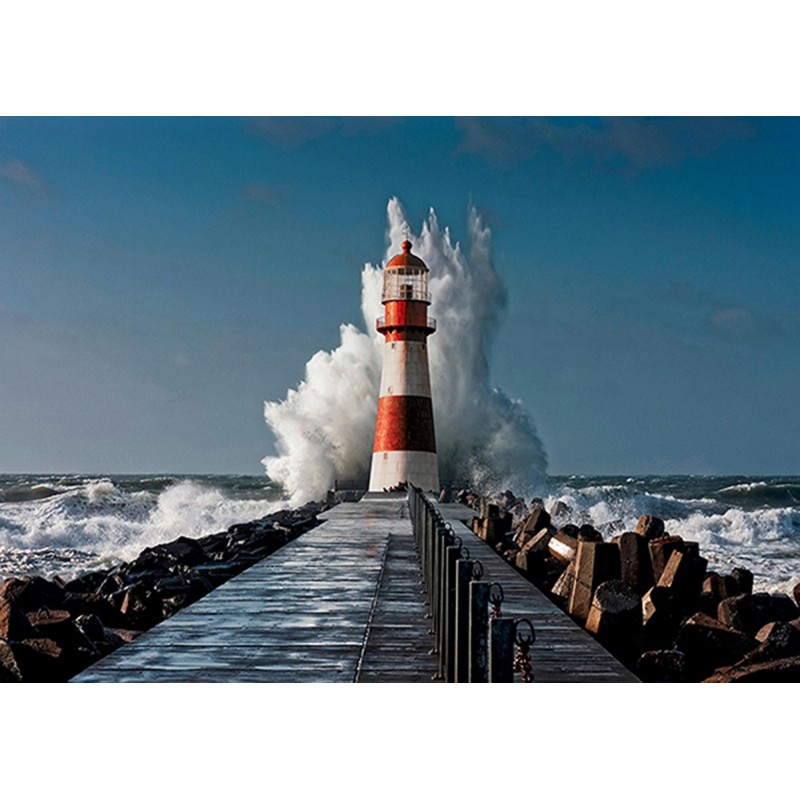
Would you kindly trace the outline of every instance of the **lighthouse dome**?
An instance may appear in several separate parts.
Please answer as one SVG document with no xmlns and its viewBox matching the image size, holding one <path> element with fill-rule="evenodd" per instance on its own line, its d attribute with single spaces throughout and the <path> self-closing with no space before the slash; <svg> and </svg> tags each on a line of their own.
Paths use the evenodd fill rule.
<svg viewBox="0 0 800 800">
<path fill-rule="evenodd" d="M 427 271 L 428 269 L 423 260 L 417 256 L 411 253 L 412 243 L 406 239 L 402 244 L 402 252 L 396 255 L 387 263 L 386 268 L 407 267 L 413 267 Z"/>
</svg>

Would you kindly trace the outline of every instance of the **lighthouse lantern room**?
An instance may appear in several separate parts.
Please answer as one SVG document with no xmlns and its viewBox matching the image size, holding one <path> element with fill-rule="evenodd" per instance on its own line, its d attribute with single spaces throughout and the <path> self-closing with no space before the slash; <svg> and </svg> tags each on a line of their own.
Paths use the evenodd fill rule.
<svg viewBox="0 0 800 800">
<path fill-rule="evenodd" d="M 419 257 L 411 253 L 411 241 L 403 241 L 401 253 L 393 257 L 385 266 L 382 299 L 386 315 L 377 320 L 377 330 L 385 336 L 383 365 L 369 486 L 369 491 L 384 491 L 394 489 L 401 483 L 412 484 L 426 491 L 439 491 L 439 484 L 427 349 L 427 337 L 435 331 L 435 321 L 427 315 L 431 299 L 428 287 L 428 268 Z"/>
</svg>

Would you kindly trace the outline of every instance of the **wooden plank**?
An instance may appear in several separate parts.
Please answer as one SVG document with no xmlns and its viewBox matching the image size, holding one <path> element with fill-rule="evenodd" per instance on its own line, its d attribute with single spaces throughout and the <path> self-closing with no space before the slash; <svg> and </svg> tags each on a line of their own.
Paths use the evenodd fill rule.
<svg viewBox="0 0 800 800">
<path fill-rule="evenodd" d="M 425 599 L 405 498 L 370 495 L 359 503 L 342 503 L 323 515 L 323 523 L 72 679 L 78 682 L 430 682 L 437 668 Z M 531 617 L 538 631 L 532 659 L 537 681 L 609 681 L 634 680 L 633 676 L 492 550 L 458 521 L 471 519 L 473 511 L 464 506 L 440 506 L 446 517 L 453 520 L 473 556 L 483 561 L 486 580 L 501 582 L 505 591 L 504 615 Z"/>
</svg>

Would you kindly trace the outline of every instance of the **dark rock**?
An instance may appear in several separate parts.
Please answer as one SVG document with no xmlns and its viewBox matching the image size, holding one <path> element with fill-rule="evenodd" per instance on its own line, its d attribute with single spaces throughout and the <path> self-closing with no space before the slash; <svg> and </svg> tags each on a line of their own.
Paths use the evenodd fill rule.
<svg viewBox="0 0 800 800">
<path fill-rule="evenodd" d="M 127 627 L 139 630 L 146 630 L 162 620 L 162 600 L 153 589 L 143 584 L 135 584 L 122 590 L 112 599 L 119 604 L 119 611 L 128 622 Z"/>
<path fill-rule="evenodd" d="M 620 551 L 621 573 L 621 579 L 634 588 L 641 597 L 654 583 L 652 568 L 647 541 L 641 536 L 633 532 L 624 532 L 617 539 L 616 543 Z"/>
<path fill-rule="evenodd" d="M 718 573 L 711 571 L 707 573 L 702 586 L 702 592 L 710 595 L 715 598 L 717 604 L 729 596 L 725 579 Z"/>
<path fill-rule="evenodd" d="M 697 610 L 706 614 L 716 619 L 718 615 L 718 609 L 720 601 L 716 594 L 706 591 L 702 591 L 698 599 L 696 605 Z"/>
<path fill-rule="evenodd" d="M 691 675 L 695 679 L 705 678 L 717 668 L 733 664 L 756 647 L 755 641 L 741 632 L 725 626 L 717 620 L 701 613 L 696 613 L 680 625 L 674 646 L 686 654 Z"/>
<path fill-rule="evenodd" d="M 26 615 L 13 603 L 4 598 L 0 598 L 0 639 L 5 640 L 9 640 L 20 641 L 33 635 L 34 631 L 28 620 Z"/>
<path fill-rule="evenodd" d="M 63 610 L 43 610 L 28 613 L 28 619 L 35 631 L 35 636 L 54 641 L 58 646 L 67 651 L 72 652 L 78 650 L 93 651 L 93 644 L 73 619 L 69 611 Z"/>
<path fill-rule="evenodd" d="M 44 607 L 55 608 L 61 608 L 65 593 L 64 589 L 56 584 L 35 575 L 29 578 L 11 578 L 0 583 L 0 599 L 6 599 L 21 611 L 26 612 L 33 611 Z"/>
<path fill-rule="evenodd" d="M 789 623 L 784 621 L 777 621 L 769 624 L 769 630 L 763 640 L 759 640 L 757 635 L 757 641 L 761 641 L 758 647 L 743 658 L 740 665 L 770 661 L 789 657 L 800 656 L 800 630 Z"/>
<path fill-rule="evenodd" d="M 21 682 L 23 679 L 22 671 L 17 662 L 12 646 L 6 641 L 0 640 L 0 683 L 12 683 Z"/>
<path fill-rule="evenodd" d="M 668 650 L 652 650 L 644 652 L 637 661 L 636 672 L 639 678 L 646 682 L 683 682 L 688 680 L 688 667 L 686 655 L 679 650 L 672 649 Z"/>
<path fill-rule="evenodd" d="M 575 561 L 569 563 L 551 589 L 551 594 L 563 600 L 567 601 L 571 595 L 574 581 L 575 571 Z"/>
<path fill-rule="evenodd" d="M 572 512 L 572 508 L 562 501 L 558 500 L 552 505 L 550 511 L 550 517 L 554 519 L 557 518 L 562 521 L 570 519 Z"/>
<path fill-rule="evenodd" d="M 534 535 L 520 550 L 516 556 L 515 563 L 517 568 L 532 580 L 534 580 L 539 572 L 541 564 L 548 550 L 548 545 L 552 534 L 546 529 Z"/>
<path fill-rule="evenodd" d="M 769 617 L 769 621 L 783 621 L 790 622 L 796 619 L 800 618 L 800 610 L 788 595 L 781 593 L 768 594 L 766 593 L 757 593 L 752 596 L 755 604 L 757 608 L 763 608 L 763 614 Z"/>
<path fill-rule="evenodd" d="M 648 540 L 652 540 L 664 536 L 664 522 L 659 518 L 649 515 L 642 515 L 639 520 L 636 527 L 635 532 Z"/>
<path fill-rule="evenodd" d="M 11 644 L 14 657 L 25 682 L 42 682 L 59 681 L 65 679 L 65 671 L 62 667 L 61 661 L 63 650 L 52 640 L 37 638 Z"/>
<path fill-rule="evenodd" d="M 664 649 L 670 644 L 674 637 L 682 620 L 682 615 L 670 589 L 665 587 L 655 586 L 646 592 L 642 599 L 643 631 L 646 647 L 653 650 Z"/>
<path fill-rule="evenodd" d="M 83 614 L 77 616 L 74 620 L 76 624 L 87 638 L 94 643 L 103 641 L 106 635 L 106 630 L 102 622 L 99 617 L 93 614 Z"/>
<path fill-rule="evenodd" d="M 722 623 L 753 636 L 767 623 L 777 621 L 790 622 L 800 616 L 800 611 L 787 595 L 762 593 L 754 594 L 741 594 L 734 597 L 730 597 L 720 602 L 717 616 Z"/>
<path fill-rule="evenodd" d="M 658 581 L 657 585 L 671 590 L 674 599 L 682 609 L 689 609 L 699 598 L 707 564 L 706 559 L 685 552 L 673 551 Z"/>
<path fill-rule="evenodd" d="M 725 581 L 729 596 L 733 596 L 741 594 L 751 594 L 753 590 L 753 585 L 754 577 L 752 572 L 744 568 L 737 567 L 732 570 L 729 576 L 726 576 Z"/>
<path fill-rule="evenodd" d="M 633 660 L 638 652 L 642 621 L 641 600 L 635 589 L 622 580 L 614 579 L 599 584 L 595 592 L 585 626 L 587 631 L 595 635 L 614 655 L 625 663 Z"/>
<path fill-rule="evenodd" d="M 489 546 L 494 547 L 503 541 L 504 536 L 508 529 L 507 521 L 504 517 L 495 516 L 493 517 L 486 517 L 482 519 L 479 537 L 485 541 Z"/>
<path fill-rule="evenodd" d="M 136 564 L 133 562 L 124 566 L 124 572 L 116 571 L 107 574 L 105 578 L 100 584 L 97 593 L 102 596 L 110 596 L 122 589 L 130 579 L 129 574 L 133 569 L 132 564 Z"/>
<path fill-rule="evenodd" d="M 532 510 L 524 521 L 521 531 L 523 532 L 536 533 L 550 526 L 551 519 L 549 514 L 545 511 L 543 507 L 539 507 Z"/>
<path fill-rule="evenodd" d="M 120 612 L 118 607 L 110 598 L 102 596 L 98 593 L 86 594 L 68 593 L 65 598 L 63 605 L 75 617 L 86 614 L 96 615 L 106 627 L 124 627 L 129 623 Z"/>
<path fill-rule="evenodd" d="M 657 583 L 669 560 L 673 552 L 678 551 L 685 552 L 684 540 L 678 536 L 667 536 L 649 542 L 649 548 L 654 581 Z"/>
<path fill-rule="evenodd" d="M 705 682 L 721 682 L 792 683 L 800 682 L 800 656 L 796 656 L 763 663 L 748 664 L 741 666 L 737 665 L 720 669 L 714 672 Z"/>
<path fill-rule="evenodd" d="M 90 594 L 98 591 L 108 575 L 108 571 L 97 571 L 88 573 L 66 583 L 63 587 L 65 591 L 69 593 Z"/>
<path fill-rule="evenodd" d="M 729 597 L 719 603 L 717 613 L 717 618 L 722 624 L 742 632 L 756 630 L 753 622 L 750 595 L 742 594 Z"/>
<path fill-rule="evenodd" d="M 595 542 L 603 542 L 603 535 L 590 524 L 581 525 L 577 533 L 577 539 L 580 541 Z"/>
</svg>

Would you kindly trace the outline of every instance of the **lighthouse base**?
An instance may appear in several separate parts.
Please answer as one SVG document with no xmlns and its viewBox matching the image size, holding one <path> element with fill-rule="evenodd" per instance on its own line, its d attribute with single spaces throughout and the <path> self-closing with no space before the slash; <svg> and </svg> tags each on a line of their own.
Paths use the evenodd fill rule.
<svg viewBox="0 0 800 800">
<path fill-rule="evenodd" d="M 369 492 L 379 492 L 391 489 L 403 482 L 414 485 L 425 491 L 439 492 L 438 462 L 436 452 L 414 451 L 381 451 L 373 453 L 371 466 Z"/>
</svg>

